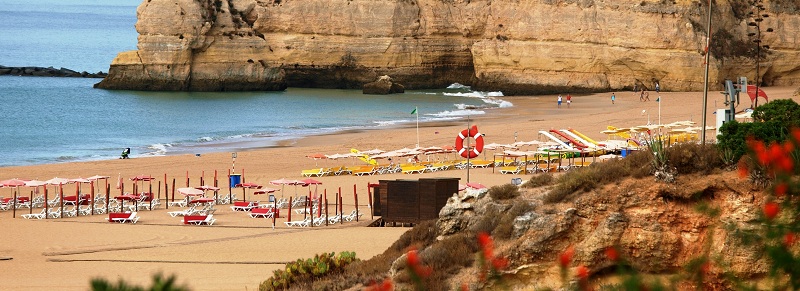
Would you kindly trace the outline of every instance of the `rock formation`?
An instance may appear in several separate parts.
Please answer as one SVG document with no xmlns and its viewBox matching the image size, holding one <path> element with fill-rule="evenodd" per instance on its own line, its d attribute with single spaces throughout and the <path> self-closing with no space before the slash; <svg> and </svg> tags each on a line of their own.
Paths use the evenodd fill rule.
<svg viewBox="0 0 800 291">
<path fill-rule="evenodd" d="M 391 77 L 385 75 L 380 77 L 375 81 L 370 83 L 364 84 L 362 90 L 363 94 L 385 95 L 395 93 L 404 93 L 404 86 L 398 83 L 395 83 Z"/>
<path fill-rule="evenodd" d="M 649 89 L 657 81 L 666 91 L 701 90 L 703 86 L 707 1 L 602 0 L 520 0 L 450 0 L 446 1 L 416 0 L 391 1 L 387 0 L 146 0 L 137 9 L 138 50 L 120 53 L 110 66 L 109 75 L 96 87 L 113 89 L 225 91 L 230 90 L 281 90 L 286 87 L 359 88 L 383 75 L 389 75 L 409 89 L 440 88 L 456 82 L 470 85 L 479 90 L 502 90 L 506 95 L 551 92 L 605 91 L 631 88 L 638 83 Z M 716 90 L 725 78 L 745 76 L 755 80 L 754 46 L 747 36 L 747 4 L 741 0 L 715 0 L 710 81 Z M 764 34 L 763 41 L 771 46 L 761 63 L 760 74 L 764 85 L 800 85 L 800 51 L 797 46 L 800 34 L 800 5 L 794 1 L 769 1 L 766 12 L 772 15 L 763 22 L 775 31 Z"/>
<path fill-rule="evenodd" d="M 732 230 L 752 227 L 759 219 L 758 201 L 746 181 L 735 179 L 735 173 L 702 177 L 682 176 L 676 184 L 652 183 L 651 178 L 640 180 L 629 180 L 581 194 L 573 201 L 561 204 L 547 204 L 538 199 L 536 194 L 509 203 L 493 200 L 485 191 L 453 195 L 442 209 L 436 225 L 440 240 L 480 226 L 487 217 L 509 212 L 513 204 L 528 203 L 526 212 L 513 220 L 513 230 L 510 241 L 497 251 L 509 258 L 517 268 L 508 272 L 516 282 L 525 285 L 535 282 L 540 287 L 557 288 L 561 282 L 559 278 L 558 255 L 569 247 L 574 249 L 573 266 L 584 265 L 593 273 L 605 274 L 614 264 L 605 256 L 607 247 L 617 247 L 621 256 L 638 271 L 649 274 L 673 274 L 704 253 L 707 248 L 711 257 L 723 257 L 729 263 L 728 270 L 740 278 L 757 278 L 768 272 L 768 264 L 764 257 L 751 246 L 742 243 Z M 717 217 L 697 211 L 694 206 L 707 202 L 708 207 L 720 211 Z M 419 251 L 424 258 L 427 249 L 423 248 Z M 703 193 L 703 198 L 698 198 L 697 193 Z"/>
<path fill-rule="evenodd" d="M 79 72 L 65 68 L 61 68 L 57 69 L 53 67 L 8 67 L 0 65 L 0 75 L 25 76 L 54 77 L 74 77 L 97 78 L 103 78 L 107 76 L 107 73 L 101 72 L 93 73 L 89 73 L 85 71 Z"/>
</svg>

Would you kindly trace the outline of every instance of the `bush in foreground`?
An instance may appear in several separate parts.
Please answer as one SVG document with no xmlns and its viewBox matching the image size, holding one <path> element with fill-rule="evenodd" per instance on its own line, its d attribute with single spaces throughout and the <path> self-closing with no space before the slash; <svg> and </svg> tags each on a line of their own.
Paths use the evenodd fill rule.
<svg viewBox="0 0 800 291">
<path fill-rule="evenodd" d="M 91 290 L 96 291 L 142 291 L 146 290 L 151 291 L 177 291 L 190 290 L 184 286 L 176 286 L 175 283 L 176 279 L 174 275 L 165 278 L 161 273 L 153 275 L 152 285 L 148 288 L 144 288 L 140 286 L 130 285 L 121 279 L 115 284 L 111 283 L 103 278 L 95 278 L 90 281 Z"/>
</svg>

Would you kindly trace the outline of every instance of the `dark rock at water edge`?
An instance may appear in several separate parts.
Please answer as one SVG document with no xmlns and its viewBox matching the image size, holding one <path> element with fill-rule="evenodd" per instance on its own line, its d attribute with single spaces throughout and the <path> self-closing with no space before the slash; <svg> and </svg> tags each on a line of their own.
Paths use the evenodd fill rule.
<svg viewBox="0 0 800 291">
<path fill-rule="evenodd" d="M 374 82 L 368 83 L 363 85 L 362 93 L 364 94 L 383 95 L 395 93 L 404 93 L 404 86 L 398 83 L 393 82 L 392 78 L 385 75 L 380 77 Z"/>
<path fill-rule="evenodd" d="M 65 68 L 61 68 L 57 69 L 53 67 L 8 67 L 0 65 L 0 75 L 27 76 L 50 77 L 73 77 L 96 78 L 105 78 L 108 74 L 103 72 L 89 73 L 85 71 L 79 72 Z"/>
</svg>

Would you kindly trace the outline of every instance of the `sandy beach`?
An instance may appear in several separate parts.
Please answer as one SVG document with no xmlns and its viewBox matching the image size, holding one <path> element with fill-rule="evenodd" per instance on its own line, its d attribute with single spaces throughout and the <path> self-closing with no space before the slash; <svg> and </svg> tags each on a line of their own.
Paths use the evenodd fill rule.
<svg viewBox="0 0 800 291">
<path fill-rule="evenodd" d="M 58 290 L 87 290 L 90 278 L 99 277 L 146 285 L 154 273 L 175 274 L 180 282 L 196 290 L 252 290 L 286 262 L 324 252 L 355 251 L 358 258 L 367 259 L 382 252 L 409 228 L 397 227 L 375 228 L 366 226 L 371 221 L 369 213 L 362 216 L 361 221 L 316 228 L 288 228 L 284 226 L 286 209 L 273 230 L 271 220 L 254 219 L 241 212 L 234 212 L 226 205 L 219 205 L 214 226 L 184 226 L 181 219 L 167 215 L 174 208 L 140 212 L 141 220 L 135 225 L 108 223 L 105 215 L 43 220 L 29 220 L 19 217 L 29 209 L 19 209 L 14 219 L 11 211 L 0 212 L 0 270 L 0 286 L 5 290 L 53 289 Z M 650 92 L 650 102 L 640 102 L 636 92 L 616 92 L 616 104 L 611 103 L 611 92 L 586 95 L 573 95 L 571 106 L 556 107 L 556 96 L 504 97 L 514 107 L 488 110 L 485 115 L 473 116 L 470 122 L 478 126 L 487 143 L 512 143 L 518 141 L 543 140 L 537 132 L 541 130 L 573 128 L 597 140 L 607 139 L 601 132 L 608 126 L 629 127 L 659 122 L 664 123 L 687 120 L 701 123 L 702 92 Z M 288 141 L 278 147 L 240 151 L 235 161 L 236 173 L 243 173 L 245 181 L 266 185 L 269 181 L 282 178 L 301 179 L 300 170 L 318 167 L 336 167 L 362 163 L 353 159 L 313 161 L 305 156 L 317 153 L 329 154 L 350 152 L 350 148 L 391 150 L 416 146 L 417 133 L 414 123 L 391 128 L 335 133 Z M 232 166 L 231 152 L 155 157 L 0 168 L 0 180 L 15 178 L 46 180 L 54 177 L 73 178 L 100 175 L 110 176 L 111 196 L 119 195 L 116 185 L 118 176 L 126 180 L 126 192 L 131 190 L 130 177 L 143 174 L 157 177 L 153 184 L 154 193 L 166 174 L 168 183 L 175 179 L 177 187 L 183 187 L 188 174 L 191 186 L 199 186 L 201 176 L 210 185 L 217 170 L 220 185 L 227 185 L 227 173 Z M 367 184 L 390 179 L 430 177 L 456 177 L 466 183 L 467 171 L 452 170 L 415 175 L 393 174 L 366 176 L 326 176 L 314 179 L 322 181 L 318 192 L 328 191 L 329 200 L 341 186 L 345 214 L 355 208 L 354 185 L 359 198 L 359 210 L 367 212 Z M 464 121 L 419 124 L 420 147 L 452 145 L 457 135 L 468 124 Z M 489 169 L 470 169 L 470 181 L 490 186 L 504 184 L 516 177 L 527 179 L 525 175 L 505 175 Z M 716 120 L 715 109 L 723 107 L 723 95 L 713 90 L 709 94 L 707 124 L 714 127 Z M 795 88 L 770 87 L 763 88 L 772 100 L 790 98 Z M 307 195 L 309 188 L 286 186 L 276 197 Z M 13 189 L 1 188 L 0 196 L 11 197 Z M 74 195 L 75 186 L 67 184 L 64 195 Z M 744 97 L 738 111 L 748 107 L 751 101 Z M 248 195 L 248 199 L 265 201 L 268 197 Z M 31 188 L 21 187 L 23 196 L 30 195 Z M 715 132 L 709 131 L 706 138 L 713 141 Z M 235 193 L 242 199 L 242 189 L 234 189 Z M 452 158 L 452 154 L 430 158 Z M 494 151 L 486 151 L 488 160 Z M 228 194 L 225 186 L 219 193 Z"/>
</svg>

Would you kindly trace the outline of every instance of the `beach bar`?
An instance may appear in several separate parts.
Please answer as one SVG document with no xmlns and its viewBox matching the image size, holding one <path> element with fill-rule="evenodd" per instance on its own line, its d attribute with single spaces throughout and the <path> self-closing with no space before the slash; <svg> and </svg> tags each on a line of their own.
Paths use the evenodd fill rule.
<svg viewBox="0 0 800 291">
<path fill-rule="evenodd" d="M 380 180 L 378 186 L 373 188 L 373 215 L 381 216 L 382 224 L 390 223 L 394 225 L 408 223 L 415 224 L 426 220 L 437 219 L 440 211 L 446 203 L 448 198 L 458 192 L 458 178 L 427 178 L 416 180 L 403 179 L 393 180 Z"/>
</svg>

